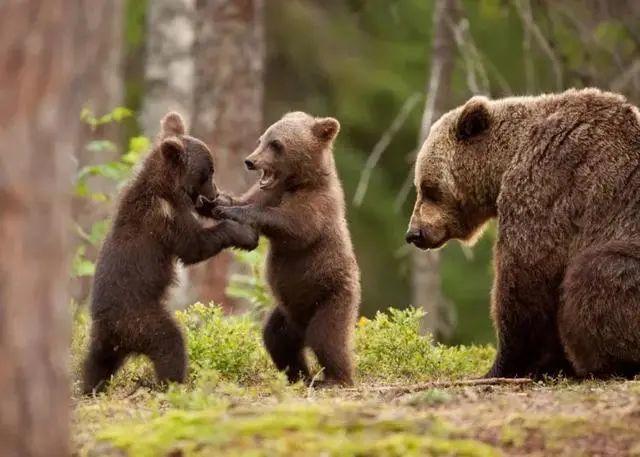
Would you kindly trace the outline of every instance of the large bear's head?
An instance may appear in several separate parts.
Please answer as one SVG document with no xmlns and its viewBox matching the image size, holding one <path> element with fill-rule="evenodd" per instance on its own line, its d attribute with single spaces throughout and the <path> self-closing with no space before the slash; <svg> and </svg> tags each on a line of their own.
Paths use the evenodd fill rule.
<svg viewBox="0 0 640 457">
<path fill-rule="evenodd" d="M 491 202 L 492 185 L 487 178 L 488 157 L 490 151 L 495 145 L 491 133 L 494 122 L 491 110 L 491 102 L 483 97 L 474 97 L 464 105 L 445 114 L 432 126 L 429 134 L 418 155 L 415 168 L 415 185 L 417 196 L 405 241 L 423 249 L 436 249 L 452 238 L 470 242 L 488 219 L 495 214 L 495 201 Z"/>
<path fill-rule="evenodd" d="M 332 172 L 333 166 L 332 146 L 340 128 L 339 122 L 333 118 L 317 118 L 303 112 L 293 112 L 287 114 L 268 128 L 259 140 L 256 149 L 246 158 L 245 163 L 248 169 L 261 171 L 262 175 L 259 184 L 262 189 L 272 189 L 279 186 L 289 188 L 313 183 Z"/>
<path fill-rule="evenodd" d="M 200 195 L 212 200 L 217 197 L 217 189 L 213 179 L 214 169 L 213 157 L 209 149 L 202 141 L 187 134 L 185 124 L 181 116 L 175 112 L 170 112 L 161 120 L 160 149 L 167 170 L 171 178 L 172 184 L 176 186 L 175 190 L 182 192 L 188 196 L 194 204 Z"/>
</svg>

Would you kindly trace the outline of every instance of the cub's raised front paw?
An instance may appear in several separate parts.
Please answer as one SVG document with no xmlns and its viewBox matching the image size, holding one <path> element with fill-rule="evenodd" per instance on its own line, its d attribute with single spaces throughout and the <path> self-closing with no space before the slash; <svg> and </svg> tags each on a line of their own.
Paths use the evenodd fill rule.
<svg viewBox="0 0 640 457">
<path fill-rule="evenodd" d="M 234 244 L 238 248 L 249 251 L 254 250 L 258 246 L 259 240 L 259 235 L 257 231 L 251 227 L 228 219 L 226 222 L 229 226 L 233 234 Z"/>
<path fill-rule="evenodd" d="M 230 206 L 231 207 L 217 206 L 212 210 L 213 218 L 220 219 L 225 219 L 235 221 L 241 223 L 246 223 L 243 208 Z"/>
<path fill-rule="evenodd" d="M 195 209 L 198 214 L 202 216 L 208 217 L 212 217 L 212 211 L 216 208 L 217 204 L 216 205 L 216 200 L 212 200 L 202 195 L 199 195 L 196 200 L 195 205 Z"/>
</svg>

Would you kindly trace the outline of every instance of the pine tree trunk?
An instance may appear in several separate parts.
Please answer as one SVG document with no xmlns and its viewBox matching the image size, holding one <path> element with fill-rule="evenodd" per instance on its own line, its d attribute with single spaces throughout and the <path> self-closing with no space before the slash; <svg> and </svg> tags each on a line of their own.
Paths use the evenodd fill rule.
<svg viewBox="0 0 640 457">
<path fill-rule="evenodd" d="M 86 98 L 82 100 L 82 108 L 87 108 L 98 117 L 121 105 L 123 100 L 122 50 L 123 40 L 123 0 L 113 0 L 109 2 L 97 2 L 89 8 L 77 10 L 81 16 L 75 39 L 79 41 L 92 40 L 96 46 L 95 60 L 89 67 L 85 76 L 86 86 Z M 120 142 L 120 130 L 116 124 L 107 124 L 92 131 L 88 124 L 82 123 L 78 146 L 75 150 L 76 166 L 78 170 L 84 166 L 107 162 L 117 157 L 117 151 L 102 151 L 98 153 L 88 150 L 87 145 L 93 139 L 108 140 L 116 144 Z M 94 223 L 109 216 L 111 208 L 102 202 L 97 203 L 85 198 L 74 198 L 72 202 L 73 221 L 88 232 Z M 92 277 L 82 277 L 73 279 L 71 286 L 71 295 L 80 303 L 89 295 Z M 115 184 L 102 178 L 89 178 L 89 184 L 94 192 L 113 194 L 115 190 Z M 97 248 L 89 247 L 87 257 L 94 260 L 97 256 Z M 73 119 L 78 119 L 77 113 Z"/>
<path fill-rule="evenodd" d="M 101 9 L 107 0 L 6 0 L 0 4 L 0 54 L 3 60 L 0 70 L 0 137 L 3 147 L 0 157 L 0 313 L 0 390 L 0 443 L 2 456 L 56 457 L 69 455 L 69 397 L 68 378 L 69 316 L 67 289 L 69 268 L 68 255 L 68 235 L 70 231 L 70 175 L 80 132 L 78 118 L 82 101 L 88 89 L 84 76 L 98 54 L 97 40 L 76 40 L 89 8 Z"/>
<path fill-rule="evenodd" d="M 429 78 L 426 90 L 426 100 L 419 141 L 420 147 L 428 135 L 431 126 L 450 106 L 451 94 L 451 80 L 454 69 L 456 53 L 456 46 L 451 26 L 458 21 L 459 15 L 457 1 L 451 0 L 436 0 L 433 15 L 433 27 L 434 27 Z M 445 337 L 450 329 L 447 318 L 452 314 L 446 309 L 449 305 L 442 294 L 440 272 L 440 256 L 438 251 L 424 251 L 412 249 L 412 279 L 413 305 L 422 307 L 427 314 L 423 322 L 423 331 L 432 333 L 436 338 Z"/>
<path fill-rule="evenodd" d="M 194 66 L 193 49 L 195 33 L 195 8 L 196 0 L 154 0 L 149 3 L 147 17 L 146 53 L 145 68 L 145 93 L 141 121 L 145 136 L 152 139 L 157 135 L 162 117 L 169 111 L 178 111 L 190 127 L 194 101 Z M 183 308 L 197 298 L 192 292 L 187 268 L 179 264 L 177 268 L 177 283 L 170 291 L 168 300 L 170 308 Z"/>
<path fill-rule="evenodd" d="M 262 128 L 264 47 L 263 0 L 202 0 L 197 2 L 196 34 L 194 51 L 195 69 L 195 100 L 192 127 L 193 134 L 212 146 L 215 158 L 216 182 L 220 188 L 233 193 L 240 193 L 248 188 L 249 180 L 255 178 L 243 170 L 243 158 L 253 150 Z M 192 279 L 200 299 L 205 302 L 212 300 L 230 309 L 231 303 L 224 293 L 230 273 L 233 269 L 231 253 L 227 251 L 193 270 Z"/>
<path fill-rule="evenodd" d="M 142 118 L 142 124 L 145 135 L 152 138 L 158 133 L 161 118 L 171 109 L 180 113 L 189 126 L 193 109 L 194 93 L 194 64 L 193 55 L 195 8 L 196 0 L 154 0 L 148 3 L 145 74 L 145 95 Z"/>
</svg>

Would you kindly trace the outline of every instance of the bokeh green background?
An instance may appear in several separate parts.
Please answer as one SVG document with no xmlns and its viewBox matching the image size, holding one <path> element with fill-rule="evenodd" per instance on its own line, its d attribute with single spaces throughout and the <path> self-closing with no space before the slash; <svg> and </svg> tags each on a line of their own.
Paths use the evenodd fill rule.
<svg viewBox="0 0 640 457">
<path fill-rule="evenodd" d="M 266 32 L 265 125 L 289 111 L 297 110 L 338 117 L 343 127 L 334 151 L 347 195 L 349 221 L 362 272 L 363 288 L 363 314 L 370 316 L 377 310 L 391 306 L 402 308 L 410 304 L 410 252 L 403 240 L 414 197 L 413 188 L 402 206 L 396 209 L 394 203 L 411 169 L 411 154 L 416 149 L 430 63 L 433 26 L 431 0 L 266 0 Z M 480 52 L 473 57 L 487 75 L 486 93 L 494 97 L 557 90 L 549 59 L 540 49 L 524 56 L 524 28 L 514 1 L 498 0 L 468 0 L 461 2 L 470 40 L 458 52 L 452 86 L 451 107 L 461 104 L 472 95 L 468 83 L 464 55 L 472 46 Z M 488 309 L 492 275 L 490 254 L 496 227 L 492 226 L 471 250 L 453 242 L 443 248 L 441 274 L 444 293 L 456 309 L 457 327 L 449 343 L 494 342 Z M 581 41 L 571 28 L 563 28 L 562 24 L 571 22 L 571 14 L 588 14 L 579 2 L 568 1 L 555 10 L 554 2 L 530 2 L 538 25 L 558 54 L 565 73 L 564 87 L 585 85 L 590 82 L 571 69 L 597 65 L 607 66 L 610 62 Z M 127 83 L 126 105 L 135 110 L 139 108 L 144 89 L 139 69 L 143 57 L 145 1 L 128 0 L 126 14 L 126 61 Z M 373 173 L 367 194 L 361 206 L 352 205 L 353 195 L 366 159 L 405 102 L 417 92 L 422 98 L 393 139 Z M 638 40 L 626 27 L 607 16 L 595 18 L 597 50 L 604 56 L 625 52 L 625 45 Z M 525 75 L 524 60 L 531 63 L 533 81 Z M 137 130 L 134 120 L 127 125 L 130 134 Z"/>
</svg>

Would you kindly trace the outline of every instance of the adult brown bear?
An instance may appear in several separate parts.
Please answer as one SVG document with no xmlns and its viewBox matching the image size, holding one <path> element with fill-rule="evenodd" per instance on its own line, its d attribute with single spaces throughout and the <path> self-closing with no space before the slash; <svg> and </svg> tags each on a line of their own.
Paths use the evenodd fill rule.
<svg viewBox="0 0 640 457">
<path fill-rule="evenodd" d="M 437 248 L 450 239 L 472 240 L 487 220 L 498 218 L 498 236 L 494 252 L 495 278 L 492 297 L 492 315 L 498 335 L 498 354 L 488 376 L 552 376 L 562 372 L 583 377 L 634 376 L 640 369 L 640 111 L 620 96 L 590 88 L 534 97 L 516 97 L 492 101 L 476 96 L 435 123 L 418 157 L 415 175 L 417 198 L 406 239 L 422 249 Z"/>
</svg>

